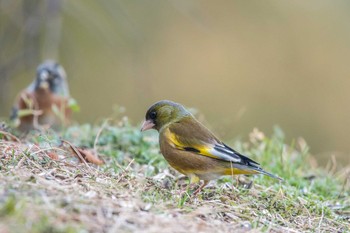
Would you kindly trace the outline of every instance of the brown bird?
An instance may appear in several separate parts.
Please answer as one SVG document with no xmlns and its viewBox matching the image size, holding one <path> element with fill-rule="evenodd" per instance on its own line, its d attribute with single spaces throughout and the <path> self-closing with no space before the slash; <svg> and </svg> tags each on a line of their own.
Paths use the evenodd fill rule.
<svg viewBox="0 0 350 233">
<path fill-rule="evenodd" d="M 224 175 L 251 174 L 263 174 L 281 180 L 280 178 L 263 170 L 258 163 L 236 151 L 225 144 L 220 140 L 202 124 L 194 118 L 194 116 L 181 105 L 167 100 L 163 100 L 156 103 L 151 106 L 146 113 L 145 120 L 140 131 L 155 129 L 159 132 L 159 142 L 161 152 L 170 165 L 178 171 L 190 178 L 190 184 L 196 183 L 203 179 L 204 183 L 193 193 L 196 194 L 207 185 L 209 181 Z"/>
<path fill-rule="evenodd" d="M 67 123 L 71 116 L 71 110 L 69 106 L 69 101 L 70 99 L 68 86 L 65 71 L 61 65 L 56 62 L 51 60 L 47 60 L 38 66 L 35 79 L 26 89 L 19 93 L 12 111 L 11 120 L 17 120 L 18 128 L 23 131 L 28 131 L 34 129 L 41 129 L 51 127 L 57 128 Z"/>
</svg>

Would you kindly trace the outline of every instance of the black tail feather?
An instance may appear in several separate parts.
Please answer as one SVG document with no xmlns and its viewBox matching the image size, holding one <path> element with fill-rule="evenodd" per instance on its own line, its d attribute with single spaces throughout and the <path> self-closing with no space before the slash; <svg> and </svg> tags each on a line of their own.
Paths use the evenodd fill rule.
<svg viewBox="0 0 350 233">
<path fill-rule="evenodd" d="M 285 181 L 283 179 L 271 173 L 265 171 L 261 168 L 257 168 L 259 169 L 253 169 L 259 172 L 261 174 L 263 174 L 273 178 L 277 179 L 281 181 Z"/>
</svg>

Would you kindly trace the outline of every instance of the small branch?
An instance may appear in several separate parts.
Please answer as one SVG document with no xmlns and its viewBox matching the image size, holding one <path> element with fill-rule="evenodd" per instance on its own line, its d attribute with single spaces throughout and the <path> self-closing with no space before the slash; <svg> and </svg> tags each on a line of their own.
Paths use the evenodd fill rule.
<svg viewBox="0 0 350 233">
<path fill-rule="evenodd" d="M 94 144 L 93 151 L 94 149 L 95 154 L 97 154 L 97 149 L 96 149 L 98 141 L 99 138 L 103 130 L 106 128 L 107 124 L 110 120 L 111 119 L 109 119 L 105 120 L 105 121 L 101 127 L 100 127 L 95 139 Z"/>
<path fill-rule="evenodd" d="M 19 143 L 21 143 L 21 141 L 15 136 L 10 133 L 9 133 L 5 131 L 1 131 L 0 129 L 0 134 L 2 134 L 9 137 L 13 140 Z"/>
</svg>

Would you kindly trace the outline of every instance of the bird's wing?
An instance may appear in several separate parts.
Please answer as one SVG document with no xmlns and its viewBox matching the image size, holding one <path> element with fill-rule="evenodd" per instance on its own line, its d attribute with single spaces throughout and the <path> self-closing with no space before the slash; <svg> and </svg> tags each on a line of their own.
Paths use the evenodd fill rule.
<svg viewBox="0 0 350 233">
<path fill-rule="evenodd" d="M 12 107 L 10 118 L 11 121 L 13 121 L 17 119 L 18 119 L 19 115 L 19 113 L 23 100 L 22 96 L 21 95 L 21 94 L 24 91 L 20 92 L 21 93 L 17 95 L 17 96 L 15 100 L 15 102 Z"/>
<path fill-rule="evenodd" d="M 186 117 L 180 121 L 169 125 L 167 136 L 168 140 L 174 145 L 174 147 L 180 150 L 189 151 L 203 156 L 207 156 L 213 158 L 221 160 L 235 163 L 250 166 L 256 168 L 260 168 L 259 164 L 229 147 L 223 143 L 204 126 L 199 122 L 195 119 L 191 117 Z"/>
</svg>

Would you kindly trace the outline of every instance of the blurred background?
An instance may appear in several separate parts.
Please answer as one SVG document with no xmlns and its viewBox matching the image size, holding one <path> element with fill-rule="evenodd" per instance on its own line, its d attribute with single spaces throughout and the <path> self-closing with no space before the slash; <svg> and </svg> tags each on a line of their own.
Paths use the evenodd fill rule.
<svg viewBox="0 0 350 233">
<path fill-rule="evenodd" d="M 71 94 L 79 103 L 82 111 L 75 118 L 79 123 L 95 122 L 111 115 L 115 106 L 124 106 L 133 124 L 141 123 L 148 107 L 157 100 L 169 99 L 197 109 L 205 116 L 206 124 L 224 139 L 241 138 L 245 140 L 255 126 L 267 134 L 271 133 L 274 125 L 279 125 L 285 133 L 289 142 L 300 136 L 304 137 L 311 147 L 311 152 L 326 163 L 334 155 L 342 162 L 350 163 L 350 103 L 350 2 L 345 0 L 326 1 L 322 0 L 302 0 L 286 1 L 272 0 L 232 1 L 191 0 L 113 1 L 77 0 L 73 1 L 55 0 L 0 0 L 0 117 L 8 117 L 15 95 L 33 80 L 37 65 L 47 58 L 56 59 L 64 66 L 68 75 Z"/>
</svg>

